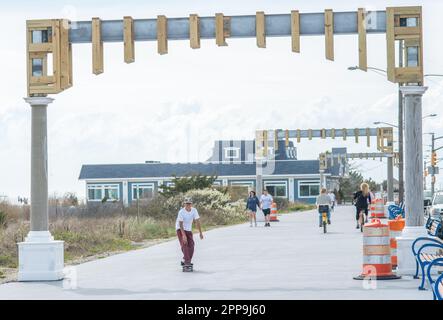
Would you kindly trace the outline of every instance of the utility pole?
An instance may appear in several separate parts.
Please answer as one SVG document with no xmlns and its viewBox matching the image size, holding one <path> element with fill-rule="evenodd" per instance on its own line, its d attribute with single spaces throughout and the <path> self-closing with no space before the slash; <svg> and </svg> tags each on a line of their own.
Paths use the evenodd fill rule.
<svg viewBox="0 0 443 320">
<path fill-rule="evenodd" d="M 403 135 L 403 124 L 404 120 L 403 109 L 403 95 L 401 89 L 402 85 L 403 84 L 399 83 L 398 98 L 398 150 L 399 154 L 398 163 L 399 188 L 399 203 L 404 202 L 404 164 Z M 399 62 L 401 67 L 403 64 L 403 52 L 402 41 L 399 41 Z"/>
<path fill-rule="evenodd" d="M 431 193 L 433 198 L 435 191 L 435 184 L 436 180 L 435 176 L 437 168 L 437 160 L 438 162 L 437 155 L 437 151 L 443 148 L 443 146 L 438 148 L 435 148 L 435 141 L 441 139 L 443 139 L 443 136 L 442 136 L 435 138 L 435 133 L 431 133 L 432 140 L 431 147 L 431 166 L 432 170 L 431 175 Z"/>
<path fill-rule="evenodd" d="M 424 169 L 423 184 L 423 188 L 426 192 L 427 185 L 426 180 L 427 174 L 426 159 L 424 162 L 424 167 L 423 171 Z"/>
</svg>

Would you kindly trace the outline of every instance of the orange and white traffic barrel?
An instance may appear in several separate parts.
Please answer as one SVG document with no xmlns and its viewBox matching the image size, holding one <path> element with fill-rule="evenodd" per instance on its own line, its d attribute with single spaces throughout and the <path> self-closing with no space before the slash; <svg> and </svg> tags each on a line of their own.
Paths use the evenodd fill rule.
<svg viewBox="0 0 443 320">
<path fill-rule="evenodd" d="M 375 210 L 371 211 L 371 218 L 385 218 L 384 201 L 383 199 L 379 198 L 380 199 L 375 199 L 374 209 Z"/>
<path fill-rule="evenodd" d="M 376 202 L 374 197 L 371 202 L 370 209 L 370 215 L 371 219 L 373 217 L 375 217 L 375 204 Z"/>
<path fill-rule="evenodd" d="M 396 217 L 398 218 L 393 220 L 389 220 L 388 222 L 390 237 L 391 260 L 392 268 L 396 268 L 398 263 L 397 254 L 397 242 L 396 237 L 400 237 L 405 226 L 405 219 L 403 219 L 401 215 Z"/>
<path fill-rule="evenodd" d="M 389 228 L 387 224 L 383 224 L 379 219 L 374 219 L 369 223 L 364 225 L 363 236 L 363 273 L 353 279 L 360 280 L 368 279 L 383 280 L 399 279 L 402 278 L 392 273 L 392 269 L 390 245 L 390 239 Z"/>
<path fill-rule="evenodd" d="M 279 222 L 279 221 L 277 217 L 277 205 L 274 201 L 271 206 L 271 210 L 270 219 L 271 222 Z"/>
</svg>

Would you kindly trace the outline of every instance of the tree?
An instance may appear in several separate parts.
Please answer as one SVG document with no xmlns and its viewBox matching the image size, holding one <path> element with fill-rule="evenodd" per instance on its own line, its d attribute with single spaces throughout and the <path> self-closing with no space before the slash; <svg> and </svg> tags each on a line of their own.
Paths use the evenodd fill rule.
<svg viewBox="0 0 443 320">
<path fill-rule="evenodd" d="M 172 182 L 169 186 L 163 183 L 160 187 L 161 190 L 160 193 L 162 196 L 169 198 L 176 195 L 180 193 L 185 193 L 190 190 L 199 189 L 204 189 L 212 187 L 214 182 L 218 177 L 214 175 L 210 176 L 207 176 L 199 174 L 194 174 L 190 176 L 178 177 L 174 174 Z"/>
<path fill-rule="evenodd" d="M 353 193 L 359 190 L 361 184 L 364 180 L 362 175 L 358 172 L 357 171 L 351 170 L 348 177 L 346 178 L 340 178 L 339 181 L 340 188 L 338 192 L 340 201 L 341 200 L 352 199 Z"/>
</svg>

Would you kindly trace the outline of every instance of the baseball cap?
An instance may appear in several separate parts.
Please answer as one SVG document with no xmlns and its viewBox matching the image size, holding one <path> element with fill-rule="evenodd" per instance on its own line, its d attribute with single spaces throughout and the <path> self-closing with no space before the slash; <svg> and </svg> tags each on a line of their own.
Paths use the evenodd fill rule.
<svg viewBox="0 0 443 320">
<path fill-rule="evenodd" d="M 192 204 L 193 203 L 191 198 L 190 197 L 186 197 L 184 200 L 185 205 L 186 204 L 188 203 Z"/>
</svg>

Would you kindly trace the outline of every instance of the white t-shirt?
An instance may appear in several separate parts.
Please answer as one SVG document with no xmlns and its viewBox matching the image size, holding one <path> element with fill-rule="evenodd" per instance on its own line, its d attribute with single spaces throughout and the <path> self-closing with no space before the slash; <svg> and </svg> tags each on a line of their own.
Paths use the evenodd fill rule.
<svg viewBox="0 0 443 320">
<path fill-rule="evenodd" d="M 195 208 L 191 208 L 191 211 L 187 211 L 184 207 L 178 213 L 177 219 L 176 222 L 176 230 L 180 230 L 180 226 L 179 222 L 183 222 L 183 227 L 185 231 L 192 231 L 192 225 L 194 220 L 199 219 L 199 215 L 197 210 Z"/>
<path fill-rule="evenodd" d="M 262 196 L 261 194 L 260 202 L 262 202 L 262 209 L 270 209 L 272 204 L 273 200 L 272 196 L 269 193 L 267 196 L 263 194 Z"/>
<path fill-rule="evenodd" d="M 331 199 L 332 202 L 335 202 L 336 198 L 335 199 L 335 194 L 334 193 L 330 193 L 328 194 Z"/>
</svg>

